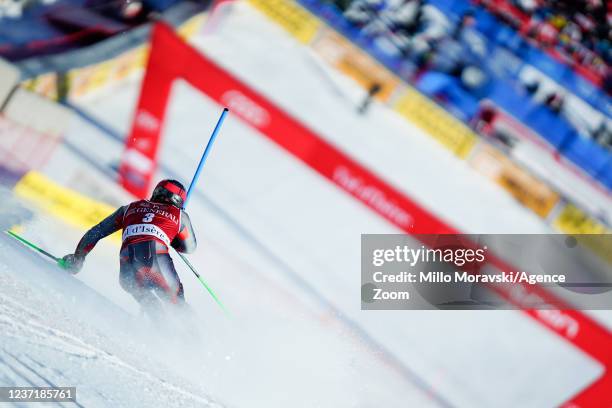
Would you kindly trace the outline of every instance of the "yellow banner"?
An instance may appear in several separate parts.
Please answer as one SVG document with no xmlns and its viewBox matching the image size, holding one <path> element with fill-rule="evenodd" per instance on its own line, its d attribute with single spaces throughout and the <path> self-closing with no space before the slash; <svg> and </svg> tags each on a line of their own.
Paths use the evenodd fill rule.
<svg viewBox="0 0 612 408">
<path fill-rule="evenodd" d="M 612 264 L 612 230 L 608 228 L 572 204 L 568 204 L 554 221 L 553 224 L 557 229 L 564 233 L 572 235 L 576 234 L 580 243 L 589 248 L 609 263 Z M 592 238 L 588 237 L 592 234 Z"/>
<path fill-rule="evenodd" d="M 612 230 L 608 229 L 602 224 L 588 215 L 578 208 L 571 204 L 568 204 L 554 221 L 553 225 L 561 231 L 568 234 L 612 234 Z"/>
<path fill-rule="evenodd" d="M 144 68 L 149 49 L 148 45 L 142 45 L 129 50 L 115 58 L 96 64 L 80 68 L 70 70 L 67 75 L 69 93 L 71 97 L 80 97 L 90 92 L 98 90 L 123 79 L 134 72 Z"/>
<path fill-rule="evenodd" d="M 469 162 L 471 167 L 495 182 L 501 186 L 526 207 L 531 209 L 542 218 L 546 218 L 559 201 L 559 195 L 547 185 L 536 178 L 519 166 L 513 162 L 501 152 L 493 147 L 485 144 L 481 144 L 470 158 Z"/>
<path fill-rule="evenodd" d="M 24 81 L 21 85 L 23 88 L 52 100 L 57 100 L 58 98 L 57 79 L 58 75 L 54 72 L 40 75 L 37 77 Z"/>
<path fill-rule="evenodd" d="M 84 67 L 71 69 L 67 73 L 68 88 L 70 97 L 79 97 L 103 88 L 124 78 L 137 71 L 144 69 L 150 47 L 146 43 L 128 50 L 116 57 Z M 57 73 L 46 73 L 25 81 L 21 85 L 29 90 L 54 100 L 58 99 L 57 78 Z M 208 13 L 200 13 L 187 20 L 177 28 L 177 33 L 187 40 L 195 36 L 203 25 Z"/>
<path fill-rule="evenodd" d="M 54 216 L 72 225 L 82 229 L 89 229 L 112 213 L 117 209 L 105 204 L 94 200 L 54 182 L 44 175 L 35 171 L 31 171 L 19 180 L 14 189 L 16 195 L 37 205 L 45 211 Z M 119 231 L 111 236 L 112 240 L 120 243 L 121 239 Z"/>
<path fill-rule="evenodd" d="M 280 25 L 299 41 L 305 44 L 311 42 L 321 25 L 319 20 L 301 6 L 290 0 L 249 0 L 249 3 L 271 19 Z"/>
<path fill-rule="evenodd" d="M 149 49 L 149 45 L 145 44 L 128 50 L 115 58 L 85 67 L 71 70 L 68 73 L 68 79 L 70 94 L 71 97 L 79 97 L 96 90 L 101 89 L 110 84 L 120 81 L 135 72 L 144 69 L 148 57 Z M 178 27 L 177 31 L 182 38 L 188 40 L 197 34 L 199 30 L 204 24 L 207 14 L 201 13 L 191 18 Z"/>
<path fill-rule="evenodd" d="M 414 123 L 455 154 L 461 158 L 467 157 L 477 141 L 477 136 L 467 126 L 413 88 L 409 88 L 406 92 L 397 102 L 394 109 L 409 120 Z"/>
<path fill-rule="evenodd" d="M 332 30 L 327 29 L 322 31 L 315 41 L 311 45 L 315 52 L 331 65 L 346 75 L 354 80 L 365 89 L 369 90 L 375 85 L 380 86 L 380 91 L 376 94 L 376 98 L 383 101 L 387 101 L 400 83 L 399 79 L 373 58 L 362 50 L 354 45 L 344 37 Z"/>
<path fill-rule="evenodd" d="M 187 41 L 194 37 L 203 26 L 208 16 L 208 11 L 194 16 L 180 25 L 177 29 L 178 34 Z"/>
</svg>

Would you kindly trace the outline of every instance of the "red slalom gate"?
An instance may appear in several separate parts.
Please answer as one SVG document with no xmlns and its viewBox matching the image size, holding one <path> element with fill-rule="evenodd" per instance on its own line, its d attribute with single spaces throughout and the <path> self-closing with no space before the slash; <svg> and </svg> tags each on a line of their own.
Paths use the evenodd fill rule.
<svg viewBox="0 0 612 408">
<path fill-rule="evenodd" d="M 460 233 L 375 174 L 322 138 L 255 91 L 185 43 L 166 25 L 158 22 L 153 31 L 151 52 L 130 137 L 128 138 L 120 169 L 120 181 L 127 190 L 140 197 L 146 196 L 155 171 L 157 156 L 170 88 L 173 81 L 181 78 L 229 109 L 237 116 L 315 171 L 405 232 L 411 234 L 455 234 Z M 515 298 L 510 290 L 498 287 L 493 288 L 507 301 L 521 308 L 528 315 L 584 352 L 604 366 L 604 372 L 596 381 L 564 404 L 566 408 L 612 406 L 612 333 L 581 312 L 570 308 L 565 302 L 537 286 L 524 284 L 524 291 L 538 296 L 558 309 L 548 310 L 523 309 L 520 299 Z M 517 270 L 499 259 L 492 256 L 490 263 L 501 271 Z"/>
</svg>

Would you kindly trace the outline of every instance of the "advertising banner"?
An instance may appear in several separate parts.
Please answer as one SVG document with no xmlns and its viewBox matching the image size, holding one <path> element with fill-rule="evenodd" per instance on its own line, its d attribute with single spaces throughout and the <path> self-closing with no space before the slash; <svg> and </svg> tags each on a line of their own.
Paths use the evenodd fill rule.
<svg viewBox="0 0 612 408">
<path fill-rule="evenodd" d="M 82 195 L 68 188 L 62 186 L 56 183 L 41 173 L 34 171 L 30 171 L 19 180 L 13 189 L 16 196 L 27 200 L 37 205 L 50 214 L 76 227 L 83 229 L 88 229 L 102 220 L 117 209 Z M 110 237 L 116 242 L 120 242 L 120 233 L 115 233 Z"/>
<path fill-rule="evenodd" d="M 531 209 L 542 218 L 546 218 L 559 201 L 559 195 L 544 183 L 540 181 L 514 163 L 500 151 L 486 144 L 480 143 L 469 159 L 470 165 L 482 174 L 494 181 L 508 192 L 526 207 Z"/>
<path fill-rule="evenodd" d="M 362 50 L 354 45 L 345 38 L 334 31 L 329 29 L 323 29 L 311 45 L 315 52 L 320 56 L 329 64 L 344 74 L 351 78 L 366 90 L 370 90 L 375 85 L 380 87 L 380 91 L 376 94 L 376 98 L 382 101 L 388 101 L 400 83 L 400 80 L 383 66 Z"/>
<path fill-rule="evenodd" d="M 273 20 L 286 30 L 301 43 L 307 44 L 313 39 L 322 23 L 309 12 L 295 2 L 288 0 L 248 0 L 250 4 Z"/>
<path fill-rule="evenodd" d="M 148 46 L 140 46 L 129 50 L 117 57 L 101 63 L 81 68 L 72 69 L 67 74 L 68 88 L 69 92 L 68 96 L 72 98 L 77 98 L 102 88 L 109 84 L 123 79 L 144 67 L 148 50 Z"/>
<path fill-rule="evenodd" d="M 474 146 L 478 138 L 469 128 L 457 119 L 414 89 L 408 88 L 404 95 L 400 97 L 394 107 L 395 110 L 410 121 L 418 126 L 456 155 L 461 158 L 466 158 Z"/>
</svg>

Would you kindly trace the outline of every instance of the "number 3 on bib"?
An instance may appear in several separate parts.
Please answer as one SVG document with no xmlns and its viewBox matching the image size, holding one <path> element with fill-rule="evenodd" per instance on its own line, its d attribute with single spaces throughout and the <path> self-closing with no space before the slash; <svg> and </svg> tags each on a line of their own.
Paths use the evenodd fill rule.
<svg viewBox="0 0 612 408">
<path fill-rule="evenodd" d="M 153 219 L 155 214 L 153 213 L 148 213 L 143 217 L 142 222 L 151 223 Z"/>
</svg>

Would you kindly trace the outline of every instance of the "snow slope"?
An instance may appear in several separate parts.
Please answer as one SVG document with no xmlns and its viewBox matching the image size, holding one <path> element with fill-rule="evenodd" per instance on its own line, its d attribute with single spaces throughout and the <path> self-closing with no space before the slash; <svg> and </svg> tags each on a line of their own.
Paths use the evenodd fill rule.
<svg viewBox="0 0 612 408">
<path fill-rule="evenodd" d="M 117 247 L 103 240 L 88 259 L 84 269 L 75 279 L 3 233 L 0 237 L 0 289 L 0 385 L 47 385 L 76 386 L 79 404 L 86 407 L 217 406 L 280 406 L 325 407 L 374 405 L 379 401 L 389 407 L 398 406 L 407 401 L 420 406 L 431 405 L 429 396 L 397 375 L 393 367 L 374 353 L 350 332 L 331 321 L 324 308 L 308 306 L 257 270 L 204 238 L 199 241 L 205 252 L 192 258 L 195 264 L 206 267 L 206 276 L 233 314 L 228 319 L 219 311 L 195 280 L 179 265 L 189 301 L 197 316 L 186 333 L 167 333 L 139 316 L 137 305 L 118 288 L 115 268 Z M 34 219 L 24 222 L 24 235 L 56 253 L 76 240 L 78 232 L 39 213 L 33 208 Z M 218 273 L 227 285 L 217 285 Z M 354 384 L 365 380 L 366 384 L 357 389 Z"/>
<path fill-rule="evenodd" d="M 360 310 L 360 233 L 394 233 L 396 229 L 230 115 L 210 158 L 189 210 L 200 240 L 200 249 L 190 258 L 232 312 L 233 319 L 226 319 L 184 267 L 179 266 L 189 302 L 197 312 L 205 335 L 199 346 L 177 345 L 181 358 L 156 352 L 154 362 L 141 369 L 156 378 L 178 376 L 195 385 L 197 395 L 210 396 L 224 405 L 246 407 L 392 407 L 396 406 L 527 407 L 556 406 L 601 374 L 600 366 L 519 312 L 365 312 Z M 238 3 L 216 31 L 197 37 L 197 45 L 219 63 L 456 227 L 470 232 L 507 233 L 544 233 L 548 228 L 504 192 L 483 179 L 417 129 L 376 103 L 366 117 L 356 116 L 354 107 L 362 91 L 328 71 L 322 79 L 320 63 L 276 26 L 244 4 Z M 160 175 L 189 179 L 221 107 L 180 82 L 174 89 L 162 152 Z M 44 170 L 56 180 L 70 185 L 74 180 L 63 170 L 70 153 L 99 178 L 113 170 L 123 145 L 82 122 L 76 122 L 60 154 Z M 113 309 L 109 301 L 132 315 L 138 313 L 133 301 L 118 288 L 116 248 L 104 242 L 92 254 L 78 280 L 84 285 L 64 293 L 77 304 L 93 290 L 106 298 L 95 309 Z M 78 104 L 125 134 L 137 97 L 139 78 Z M 81 233 L 37 215 L 25 231 L 55 253 L 71 252 Z M 15 277 L 22 261 L 2 255 L 0 262 Z M 62 364 L 57 352 L 43 363 L 48 369 Z M 108 321 L 103 315 L 87 321 L 92 330 Z M 100 350 L 114 350 L 115 339 L 102 338 Z M 82 386 L 92 390 L 105 388 L 86 376 Z M 115 395 L 110 384 L 104 384 L 115 400 L 125 397 L 120 384 Z M 102 396 L 87 406 L 104 405 Z M 76 336 L 76 324 L 66 331 Z M 72 317 L 72 308 L 61 311 Z"/>
<path fill-rule="evenodd" d="M 26 248 L 8 235 L 0 234 L 0 241 L 0 355 L 0 386 L 77 386 L 77 406 L 112 406 L 116 407 L 165 406 L 170 407 L 193 406 L 218 407 L 203 389 L 182 378 L 151 356 L 150 352 L 159 346 L 148 340 L 149 336 L 156 335 L 158 331 L 137 321 L 122 309 L 79 281 L 66 274 L 52 263 Z"/>
</svg>

